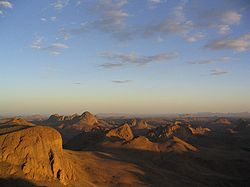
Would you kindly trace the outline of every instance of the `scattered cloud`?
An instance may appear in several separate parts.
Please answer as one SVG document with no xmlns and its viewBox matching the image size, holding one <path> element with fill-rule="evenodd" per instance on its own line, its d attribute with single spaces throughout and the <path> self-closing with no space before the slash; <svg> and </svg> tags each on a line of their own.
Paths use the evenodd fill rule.
<svg viewBox="0 0 250 187">
<path fill-rule="evenodd" d="M 36 35 L 34 40 L 33 41 L 31 45 L 31 48 L 36 49 L 41 49 L 42 48 L 42 44 L 44 40 L 44 37 L 42 36 Z"/>
<path fill-rule="evenodd" d="M 109 33 L 120 40 L 126 40 L 126 39 L 131 37 L 131 33 L 127 27 L 125 20 L 126 18 L 130 16 L 128 13 L 123 10 L 123 7 L 128 3 L 127 0 L 120 0 L 116 1 L 110 0 L 102 0 L 95 4 L 92 8 L 92 12 L 93 12 L 100 17 L 96 20 L 88 24 L 89 27 L 103 32 Z"/>
<path fill-rule="evenodd" d="M 200 16 L 203 23 L 202 25 L 208 28 L 213 28 L 217 30 L 219 34 L 227 34 L 231 31 L 231 27 L 240 23 L 242 16 L 238 11 L 234 10 L 208 10 L 210 11 L 203 12 Z"/>
<path fill-rule="evenodd" d="M 145 33 L 147 35 L 152 35 L 157 33 L 170 34 L 175 34 L 175 33 L 179 34 L 183 34 L 188 32 L 193 26 L 193 22 L 185 17 L 184 10 L 187 1 L 182 1 L 180 5 L 173 9 L 172 16 L 166 18 L 162 21 L 158 23 L 147 26 Z"/>
<path fill-rule="evenodd" d="M 210 64 L 216 62 L 212 60 L 196 60 L 194 61 L 190 61 L 187 63 L 192 64 Z"/>
<path fill-rule="evenodd" d="M 69 0 L 56 0 L 55 3 L 52 3 L 52 7 L 53 7 L 57 10 L 61 10 L 67 6 L 69 2 Z"/>
<path fill-rule="evenodd" d="M 13 7 L 12 3 L 6 0 L 0 0 L 0 15 L 4 15 L 5 12 L 4 9 L 13 8 Z"/>
<path fill-rule="evenodd" d="M 215 50 L 229 49 L 237 52 L 241 52 L 248 51 L 250 48 L 250 33 L 248 33 L 243 35 L 242 35 L 236 38 L 227 38 L 216 40 L 210 41 L 207 45 L 206 43 L 205 48 L 207 48 Z"/>
<path fill-rule="evenodd" d="M 199 65 L 205 64 L 209 64 L 219 62 L 226 62 L 230 60 L 232 60 L 232 58 L 228 56 L 225 56 L 216 58 L 213 59 L 199 60 L 188 61 L 189 64 L 201 64 Z"/>
<path fill-rule="evenodd" d="M 167 0 L 148 0 L 149 9 L 150 8 L 155 8 L 162 3 L 166 1 Z"/>
<path fill-rule="evenodd" d="M 35 38 L 32 43 L 30 47 L 34 49 L 43 51 L 47 51 L 52 55 L 57 55 L 61 54 L 61 51 L 65 49 L 68 49 L 69 47 L 68 45 L 61 43 L 53 43 L 46 47 L 44 47 L 43 43 L 45 39 L 43 36 L 36 35 Z"/>
<path fill-rule="evenodd" d="M 159 43 L 164 42 L 164 39 L 163 38 L 159 36 L 159 38 L 158 36 L 156 41 Z"/>
<path fill-rule="evenodd" d="M 214 69 L 210 71 L 210 75 L 214 76 L 218 76 L 228 74 L 229 72 L 224 70 Z"/>
<path fill-rule="evenodd" d="M 201 32 L 196 32 L 198 33 L 195 33 L 191 35 L 187 35 L 184 37 L 187 42 L 195 42 L 200 40 L 205 37 L 205 34 Z"/>
<path fill-rule="evenodd" d="M 48 21 L 47 20 L 46 18 L 41 18 L 40 20 L 44 22 Z"/>
<path fill-rule="evenodd" d="M 4 0 L 0 0 L 0 7 L 7 8 L 12 8 L 13 6 L 11 2 Z"/>
<path fill-rule="evenodd" d="M 237 12 L 233 10 L 228 10 L 230 11 L 226 11 L 221 14 L 221 18 L 222 22 L 225 22 L 223 23 L 231 25 L 234 24 L 239 24 L 242 16 Z"/>
<path fill-rule="evenodd" d="M 54 51 L 57 52 L 58 50 L 65 49 L 69 48 L 70 47 L 65 44 L 61 43 L 53 43 L 49 46 L 41 49 L 46 50 L 50 50 L 54 52 Z"/>
<path fill-rule="evenodd" d="M 116 68 L 124 66 L 124 64 L 120 63 L 105 63 L 100 65 L 99 66 L 103 68 L 110 69 Z"/>
<path fill-rule="evenodd" d="M 112 80 L 113 83 L 122 84 L 133 82 L 132 80 Z"/>
<path fill-rule="evenodd" d="M 178 54 L 176 53 L 162 53 L 154 55 L 141 55 L 141 56 L 134 53 L 117 53 L 109 52 L 105 52 L 100 54 L 100 56 L 107 59 L 107 60 L 111 61 L 111 62 L 100 65 L 101 67 L 108 68 L 120 67 L 126 64 L 145 65 L 155 62 L 162 62 L 170 60 L 178 57 Z"/>
<path fill-rule="evenodd" d="M 57 17 L 53 16 L 51 17 L 50 18 L 51 21 L 56 21 Z"/>
</svg>

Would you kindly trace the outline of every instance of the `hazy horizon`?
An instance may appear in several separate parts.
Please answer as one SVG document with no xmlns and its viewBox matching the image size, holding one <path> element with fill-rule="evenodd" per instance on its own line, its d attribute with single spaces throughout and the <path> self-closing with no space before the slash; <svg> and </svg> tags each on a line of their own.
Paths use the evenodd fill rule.
<svg viewBox="0 0 250 187">
<path fill-rule="evenodd" d="M 159 114 L 172 113 L 223 112 L 250 112 L 250 18 L 250 3 L 243 0 L 235 1 L 231 0 L 209 1 L 182 0 L 178 1 L 170 0 L 146 0 L 142 1 L 122 0 L 62 0 L 24 1 L 0 0 L 0 52 L 1 56 L 0 81 L 1 86 L 0 95 L 0 115 L 13 114 L 50 114 L 54 113 L 65 114 L 80 113 L 87 110 L 93 113 Z"/>
</svg>

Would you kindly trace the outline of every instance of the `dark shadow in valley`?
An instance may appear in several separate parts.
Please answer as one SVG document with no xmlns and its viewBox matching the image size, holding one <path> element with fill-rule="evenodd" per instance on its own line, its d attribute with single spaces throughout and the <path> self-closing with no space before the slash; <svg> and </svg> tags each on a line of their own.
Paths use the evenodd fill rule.
<svg viewBox="0 0 250 187">
<path fill-rule="evenodd" d="M 3 187 L 36 187 L 38 186 L 29 181 L 24 179 L 18 178 L 0 178 L 0 186 Z"/>
</svg>

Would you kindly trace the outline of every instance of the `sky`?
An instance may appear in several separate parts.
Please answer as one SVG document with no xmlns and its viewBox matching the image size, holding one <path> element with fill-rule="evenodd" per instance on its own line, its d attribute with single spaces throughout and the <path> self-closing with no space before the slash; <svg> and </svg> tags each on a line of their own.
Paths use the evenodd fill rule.
<svg viewBox="0 0 250 187">
<path fill-rule="evenodd" d="M 59 113 L 63 114 L 80 113 L 87 110 L 93 113 L 119 113 L 142 114 L 185 113 L 202 112 L 250 112 L 250 0 L 218 0 L 214 1 L 200 0 L 45 0 L 41 1 L 27 0 L 0 0 L 0 115 L 13 114 L 42 114 Z"/>
</svg>

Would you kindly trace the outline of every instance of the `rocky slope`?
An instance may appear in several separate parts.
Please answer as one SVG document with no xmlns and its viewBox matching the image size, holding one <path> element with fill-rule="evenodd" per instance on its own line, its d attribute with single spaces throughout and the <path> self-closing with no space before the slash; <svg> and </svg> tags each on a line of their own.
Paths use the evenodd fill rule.
<svg viewBox="0 0 250 187">
<path fill-rule="evenodd" d="M 53 129 L 49 127 L 38 126 L 34 127 L 26 126 L 25 129 L 18 130 L 9 133 L 5 133 L 0 136 L 0 156 L 1 168 L 4 167 L 5 169 L 4 171 L 0 171 L 0 175 L 4 175 L 9 174 L 13 176 L 22 176 L 28 179 L 37 181 L 52 180 L 57 180 L 63 184 L 68 184 L 70 181 L 75 179 L 74 172 L 69 160 L 64 157 L 62 147 L 62 139 L 60 133 Z"/>
<path fill-rule="evenodd" d="M 134 136 L 132 130 L 128 124 L 125 124 L 121 126 L 110 130 L 106 135 L 106 137 L 111 138 L 117 138 L 123 140 L 128 141 L 132 139 L 133 139 Z"/>
</svg>

